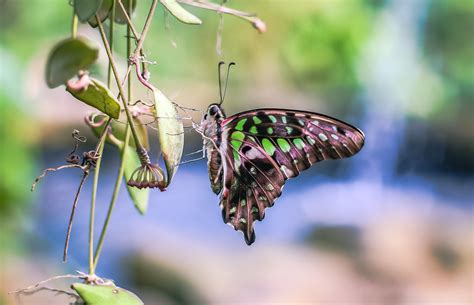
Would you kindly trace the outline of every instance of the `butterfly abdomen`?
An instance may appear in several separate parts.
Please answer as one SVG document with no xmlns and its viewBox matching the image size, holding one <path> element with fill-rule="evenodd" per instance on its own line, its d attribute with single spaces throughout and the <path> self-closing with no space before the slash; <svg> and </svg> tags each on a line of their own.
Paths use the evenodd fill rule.
<svg viewBox="0 0 474 305">
<path fill-rule="evenodd" d="M 211 187 L 212 191 L 216 194 L 219 194 L 222 188 L 222 163 L 219 151 L 214 148 L 210 148 L 212 149 L 208 149 L 208 170 Z"/>
</svg>

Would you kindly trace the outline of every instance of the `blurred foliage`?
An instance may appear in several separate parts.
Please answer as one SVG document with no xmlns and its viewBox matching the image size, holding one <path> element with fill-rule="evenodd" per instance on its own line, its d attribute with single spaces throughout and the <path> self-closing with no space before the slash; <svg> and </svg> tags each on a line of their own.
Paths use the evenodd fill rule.
<svg viewBox="0 0 474 305">
<path fill-rule="evenodd" d="M 361 239 L 361 233 L 359 228 L 351 226 L 324 226 L 320 227 L 317 227 L 312 230 L 306 238 L 307 243 L 320 249 L 339 253 L 346 256 L 352 256 L 356 257 L 359 256 L 362 250 Z"/>
<path fill-rule="evenodd" d="M 15 55 L 20 59 L 25 59 L 38 52 L 46 41 L 52 41 L 61 36 L 69 33 L 70 29 L 72 10 L 67 1 L 2 1 L 0 8 L 0 18 L 2 28 L 0 32 L 0 42 L 8 46 L 8 48 L 15 51 Z"/>
<path fill-rule="evenodd" d="M 357 78 L 356 67 L 361 52 L 372 31 L 376 9 L 369 1 L 351 1 L 349 2 L 339 2 L 335 5 L 330 2 L 321 2 L 317 10 L 294 19 L 283 49 L 283 56 L 289 71 L 289 79 L 294 81 L 305 89 L 321 93 L 328 101 L 342 103 L 351 102 L 359 89 L 360 84 Z"/>
<path fill-rule="evenodd" d="M 451 272 L 457 271 L 461 262 L 461 258 L 459 254 L 446 242 L 438 241 L 440 242 L 434 242 L 432 246 L 432 254 L 443 269 L 447 271 L 453 271 Z"/>
<path fill-rule="evenodd" d="M 439 74 L 444 78 L 443 83 L 446 88 L 446 93 L 443 100 L 444 106 L 439 112 L 439 116 L 444 117 L 444 120 L 449 119 L 449 114 L 453 112 L 464 112 L 472 107 L 465 105 L 470 104 L 474 101 L 474 71 L 473 67 L 474 57 L 474 40 L 471 38 L 474 33 L 474 2 L 470 1 L 458 0 L 445 1 L 441 0 L 435 0 L 430 2 L 426 19 L 426 24 L 424 34 L 424 53 L 430 63 Z M 471 137 L 474 136 L 471 129 Z M 447 113 L 446 114 L 446 109 L 450 109 Z"/>
<path fill-rule="evenodd" d="M 428 9 L 425 32 L 425 43 L 426 53 L 429 59 L 442 75 L 455 86 L 460 95 L 464 92 L 472 97 L 464 100 L 473 102 L 474 70 L 472 65 L 474 53 L 474 39 L 472 39 L 474 32 L 474 2 L 470 1 L 458 0 L 445 1 L 443 0 L 431 1 L 431 4 Z M 471 34 L 471 39 L 465 39 L 467 34 Z"/>
<path fill-rule="evenodd" d="M 33 163 L 32 134 L 31 129 L 27 127 L 28 123 L 28 116 L 22 107 L 23 99 L 19 85 L 12 86 L 12 82 L 16 82 L 21 79 L 14 65 L 15 61 L 11 61 L 0 73 L 0 146 L 2 157 L 0 160 L 0 172 L 3 176 L 0 180 L 0 222 L 1 226 L 0 235 L 0 253 L 5 252 L 15 252 L 20 245 L 21 240 L 17 238 L 18 231 L 20 233 L 21 222 L 24 216 L 26 205 L 30 196 L 29 188 L 25 188 L 25 184 L 29 184 L 33 176 Z M 8 75 L 13 78 L 7 77 L 5 71 L 14 71 Z M 7 54 L 1 54 L 4 59 L 8 58 Z"/>
<path fill-rule="evenodd" d="M 135 255 L 128 258 L 124 261 L 125 269 L 127 273 L 127 279 L 138 289 L 133 289 L 143 298 L 146 304 L 146 296 L 148 292 L 150 298 L 154 301 L 161 300 L 166 304 L 179 305 L 207 304 L 204 297 L 200 292 L 186 276 L 172 266 L 156 259 L 151 260 L 141 255 Z"/>
</svg>

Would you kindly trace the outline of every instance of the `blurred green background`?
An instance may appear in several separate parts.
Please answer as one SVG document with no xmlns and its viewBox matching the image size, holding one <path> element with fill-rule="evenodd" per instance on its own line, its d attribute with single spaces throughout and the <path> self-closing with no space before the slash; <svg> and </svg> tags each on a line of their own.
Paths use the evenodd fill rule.
<svg viewBox="0 0 474 305">
<path fill-rule="evenodd" d="M 256 224 L 257 242 L 249 249 L 238 235 L 222 223 L 217 199 L 209 189 L 205 161 L 182 166 L 171 188 L 165 193 L 153 192 L 148 213 L 140 217 L 125 193 L 121 193 L 98 273 L 137 293 L 148 304 L 349 304 L 473 304 L 473 289 L 474 107 L 474 2 L 462 0 L 364 0 L 229 1 L 226 6 L 255 13 L 267 23 L 268 32 L 260 34 L 243 20 L 225 15 L 222 36 L 222 57 L 215 52 L 219 17 L 213 12 L 188 8 L 203 20 L 202 26 L 183 25 L 159 8 L 144 49 L 148 60 L 157 62 L 150 67 L 153 83 L 181 105 L 201 109 L 218 100 L 217 61 L 224 60 L 238 63 L 231 73 L 225 107 L 227 114 L 260 107 L 283 107 L 325 113 L 357 125 L 366 133 L 366 145 L 359 155 L 339 162 L 323 162 L 288 183 L 284 193 L 262 223 Z M 44 70 L 47 54 L 56 42 L 70 35 L 72 9 L 67 0 L 0 0 L 0 197 L 0 304 L 18 304 L 8 292 L 54 275 L 86 269 L 87 222 L 90 185 L 86 185 L 74 227 L 70 262 L 66 265 L 59 262 L 69 211 L 80 174 L 74 171 L 55 173 L 40 183 L 37 193 L 29 193 L 32 180 L 43 168 L 60 165 L 72 147 L 70 135 L 74 127 L 89 137 L 88 145 L 92 147 L 95 141 L 82 118 L 93 110 L 70 97 L 62 87 L 51 90 L 45 85 Z M 99 225 L 105 213 L 118 165 L 117 151 L 107 146 L 99 197 Z M 22 298 L 24 304 L 67 304 L 68 299 L 45 292 Z M 125 26 L 116 26 L 116 51 L 121 60 L 121 72 L 125 67 Z M 91 74 L 105 80 L 106 55 L 102 52 Z M 186 134 L 186 152 L 200 149 L 200 137 L 191 131 Z M 140 29 L 151 1 L 139 1 L 135 18 Z M 82 24 L 79 33 L 99 42 L 98 31 Z M 137 98 L 148 99 L 149 95 L 137 86 Z M 195 121 L 200 121 L 200 113 L 191 113 Z"/>
</svg>

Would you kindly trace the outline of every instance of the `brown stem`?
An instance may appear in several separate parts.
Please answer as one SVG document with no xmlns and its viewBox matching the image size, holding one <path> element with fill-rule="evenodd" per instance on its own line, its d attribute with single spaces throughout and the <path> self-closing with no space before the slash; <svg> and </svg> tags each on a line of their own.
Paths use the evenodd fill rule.
<svg viewBox="0 0 474 305">
<path fill-rule="evenodd" d="M 75 212 L 78 202 L 79 197 L 86 179 L 89 174 L 89 170 L 90 169 L 86 168 L 81 179 L 78 189 L 76 193 L 72 209 L 70 216 L 69 221 L 66 238 L 63 255 L 63 261 L 66 262 L 67 260 L 67 256 L 69 245 L 72 227 L 72 224 Z"/>
</svg>

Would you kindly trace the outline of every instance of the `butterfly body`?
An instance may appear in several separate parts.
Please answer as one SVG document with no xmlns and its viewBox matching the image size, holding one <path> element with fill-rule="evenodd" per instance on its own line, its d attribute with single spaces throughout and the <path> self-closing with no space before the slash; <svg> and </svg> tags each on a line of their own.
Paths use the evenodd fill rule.
<svg viewBox="0 0 474 305">
<path fill-rule="evenodd" d="M 220 196 L 220 205 L 224 222 L 229 224 L 235 229 L 243 232 L 247 244 L 252 244 L 255 240 L 253 225 L 255 220 L 262 220 L 265 216 L 265 209 L 272 206 L 281 193 L 286 180 L 294 177 L 317 162 L 328 159 L 339 159 L 352 156 L 360 150 L 364 143 L 364 134 L 358 129 L 335 118 L 312 112 L 281 109 L 259 109 L 240 113 L 227 118 L 219 104 L 211 104 L 202 119 L 199 129 L 203 137 L 204 147 L 208 162 L 209 176 L 212 190 Z"/>
</svg>

